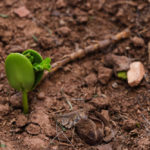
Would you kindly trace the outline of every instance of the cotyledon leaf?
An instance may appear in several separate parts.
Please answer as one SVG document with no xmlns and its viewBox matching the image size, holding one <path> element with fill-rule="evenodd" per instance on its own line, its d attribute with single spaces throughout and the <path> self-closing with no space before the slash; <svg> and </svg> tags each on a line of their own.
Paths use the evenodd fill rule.
<svg viewBox="0 0 150 150">
<path fill-rule="evenodd" d="M 6 59 L 5 64 L 6 74 L 9 82 L 11 86 L 17 90 L 22 91 L 30 91 L 32 88 L 34 84 L 35 80 L 35 76 L 33 67 L 30 61 L 27 57 L 22 54 L 18 53 L 10 53 Z"/>
</svg>

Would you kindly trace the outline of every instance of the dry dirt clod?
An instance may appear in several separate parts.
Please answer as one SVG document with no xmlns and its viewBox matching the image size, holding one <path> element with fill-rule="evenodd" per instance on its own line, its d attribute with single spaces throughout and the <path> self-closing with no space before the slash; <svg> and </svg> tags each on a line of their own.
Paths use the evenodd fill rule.
<svg viewBox="0 0 150 150">
<path fill-rule="evenodd" d="M 42 100 L 45 99 L 45 92 L 41 91 L 42 92 L 39 92 L 37 96 L 39 100 L 40 99 Z"/>
<path fill-rule="evenodd" d="M 138 62 L 134 62 L 130 64 L 130 68 L 128 72 L 127 73 L 128 84 L 132 87 L 136 86 L 140 83 L 144 76 L 145 72 L 144 67 L 142 63 L 137 61 Z"/>
<path fill-rule="evenodd" d="M 14 13 L 18 15 L 18 16 L 22 18 L 27 16 L 31 13 L 30 12 L 25 6 L 21 6 L 23 7 L 20 7 L 14 10 Z"/>
<path fill-rule="evenodd" d="M 8 114 L 10 110 L 9 105 L 7 104 L 0 104 L 0 116 L 3 116 Z"/>
<path fill-rule="evenodd" d="M 27 133 L 33 135 L 38 135 L 40 132 L 40 126 L 36 124 L 30 123 L 26 128 Z"/>
<path fill-rule="evenodd" d="M 97 148 L 93 150 L 113 150 L 112 146 L 110 145 L 112 144 L 104 144 L 106 145 L 101 145 L 95 147 Z"/>
<path fill-rule="evenodd" d="M 123 127 L 126 131 L 130 131 L 136 128 L 137 122 L 136 121 L 132 119 L 127 119 L 129 120 L 124 121 Z"/>
<path fill-rule="evenodd" d="M 10 98 L 10 103 L 12 107 L 22 107 L 22 103 L 21 99 L 22 101 L 22 97 L 21 93 L 19 93 L 12 95 Z"/>
<path fill-rule="evenodd" d="M 145 43 L 143 39 L 138 37 L 134 37 L 130 40 L 133 42 L 134 46 L 141 47 L 145 45 Z"/>
<path fill-rule="evenodd" d="M 30 149 L 37 150 L 43 150 L 48 148 L 48 142 L 47 142 L 40 138 L 36 137 L 25 137 L 24 140 L 24 145 L 30 146 L 29 147 Z"/>
<path fill-rule="evenodd" d="M 26 125 L 27 123 L 27 119 L 25 115 L 21 114 L 17 116 L 16 123 L 17 128 L 18 127 L 22 127 Z"/>
<path fill-rule="evenodd" d="M 127 71 L 129 69 L 130 65 L 130 63 L 134 60 L 125 56 L 118 56 L 113 54 L 109 54 L 107 55 L 106 56 L 104 60 L 104 64 L 109 67 L 113 67 L 115 73 L 121 71 Z"/>
<path fill-rule="evenodd" d="M 112 72 L 113 74 L 112 69 L 107 68 L 102 66 L 101 65 L 98 69 L 98 80 L 103 84 L 107 84 L 111 77 L 112 77 Z"/>
<path fill-rule="evenodd" d="M 90 73 L 89 75 L 85 77 L 85 81 L 87 85 L 95 85 L 97 81 L 97 78 L 95 73 Z"/>
<path fill-rule="evenodd" d="M 100 144 L 102 142 L 103 138 L 103 134 L 100 128 L 98 128 L 94 122 L 92 120 L 88 119 L 84 119 L 80 120 L 76 126 L 76 131 L 80 138 L 88 144 L 91 145 Z"/>
<path fill-rule="evenodd" d="M 66 26 L 62 27 L 61 27 L 57 29 L 57 33 L 61 36 L 67 36 L 71 33 L 71 29 Z"/>
<path fill-rule="evenodd" d="M 95 97 L 97 98 L 93 98 L 89 103 L 96 107 L 96 108 L 100 109 L 105 108 L 109 106 L 109 100 L 106 96 L 106 98 L 102 97 Z"/>
<path fill-rule="evenodd" d="M 108 123 L 110 121 L 109 112 L 108 110 L 103 110 L 102 109 L 101 114 L 107 121 Z"/>
</svg>

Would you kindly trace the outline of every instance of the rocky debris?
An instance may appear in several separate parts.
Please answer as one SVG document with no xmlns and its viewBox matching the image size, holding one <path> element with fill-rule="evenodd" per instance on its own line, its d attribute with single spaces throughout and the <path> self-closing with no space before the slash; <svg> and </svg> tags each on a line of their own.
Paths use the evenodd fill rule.
<svg viewBox="0 0 150 150">
<path fill-rule="evenodd" d="M 38 93 L 37 98 L 41 100 L 45 99 L 45 92 L 42 91 Z"/>
<path fill-rule="evenodd" d="M 97 78 L 95 73 L 91 73 L 85 77 L 85 81 L 87 85 L 95 85 L 97 81 Z"/>
<path fill-rule="evenodd" d="M 47 135 L 48 136 L 52 137 L 56 135 L 55 129 L 53 128 L 50 122 L 49 117 L 48 115 L 43 112 L 45 111 L 39 110 L 35 111 L 30 114 L 30 122 L 35 123 L 33 124 L 37 124 L 39 125 L 41 129 L 41 133 L 43 133 Z"/>
<path fill-rule="evenodd" d="M 127 131 L 130 131 L 136 128 L 137 124 L 137 122 L 136 121 L 132 119 L 127 119 L 129 120 L 125 120 L 123 124 L 123 128 Z"/>
<path fill-rule="evenodd" d="M 39 41 L 40 46 L 45 50 L 49 50 L 48 49 L 60 46 L 63 44 L 63 40 L 60 40 L 56 38 L 48 37 L 40 37 L 38 43 Z"/>
<path fill-rule="evenodd" d="M 14 13 L 18 15 L 18 16 L 22 18 L 27 16 L 31 13 L 30 12 L 25 6 L 21 6 L 23 7 L 20 7 L 14 10 Z"/>
<path fill-rule="evenodd" d="M 66 26 L 62 26 L 64 27 L 61 27 L 57 29 L 57 33 L 61 36 L 67 36 L 71 33 L 71 29 Z"/>
<path fill-rule="evenodd" d="M 71 128 L 75 126 L 81 119 L 87 119 L 87 115 L 85 111 L 81 109 L 82 110 L 75 111 L 61 115 L 56 116 L 56 118 L 57 122 L 66 128 L 70 129 Z"/>
<path fill-rule="evenodd" d="M 95 97 L 97 98 L 93 98 L 89 103 L 96 107 L 96 108 L 100 109 L 105 108 L 109 106 L 109 98 L 105 97 L 107 98 L 101 97 Z"/>
<path fill-rule="evenodd" d="M 40 130 L 40 126 L 38 124 L 30 123 L 26 128 L 26 132 L 29 134 L 34 135 L 38 135 L 39 134 L 41 129 Z"/>
<path fill-rule="evenodd" d="M 57 0 L 56 5 L 56 6 L 58 9 L 66 7 L 66 4 L 64 0 Z"/>
<path fill-rule="evenodd" d="M 18 127 L 22 127 L 26 125 L 27 123 L 27 117 L 23 114 L 21 114 L 17 116 L 16 123 L 17 128 Z"/>
<path fill-rule="evenodd" d="M 25 137 L 24 139 L 24 143 L 23 141 L 24 145 L 27 145 L 30 149 L 39 150 L 47 149 L 49 144 L 49 143 L 38 137 Z"/>
<path fill-rule="evenodd" d="M 19 93 L 12 95 L 10 98 L 10 103 L 12 107 L 16 107 L 17 108 L 22 107 L 22 100 L 21 102 L 22 98 L 22 94 L 20 93 Z"/>
<path fill-rule="evenodd" d="M 133 42 L 134 46 L 139 47 L 143 47 L 145 44 L 144 40 L 142 38 L 138 37 L 134 37 L 130 40 Z"/>
<path fill-rule="evenodd" d="M 102 66 L 101 65 L 98 69 L 98 80 L 103 84 L 107 84 L 111 77 L 112 77 L 112 73 L 113 73 L 112 69 L 107 68 Z"/>
<path fill-rule="evenodd" d="M 83 119 L 79 121 L 76 126 L 75 129 L 79 137 L 88 144 L 90 145 L 94 145 L 99 144 L 102 142 L 104 134 L 103 136 L 103 132 L 101 128 L 97 127 L 95 123 L 92 120 L 88 119 Z"/>
<path fill-rule="evenodd" d="M 128 84 L 132 87 L 136 86 L 140 83 L 144 76 L 145 72 L 144 67 L 142 63 L 137 61 L 138 62 L 134 62 L 130 64 L 130 68 L 128 72 L 127 73 Z"/>
<path fill-rule="evenodd" d="M 8 114 L 10 110 L 9 105 L 7 104 L 0 104 L 0 116 L 3 116 Z"/>
<path fill-rule="evenodd" d="M 113 54 L 109 54 L 107 55 L 106 56 L 104 60 L 104 64 L 109 67 L 112 67 L 115 73 L 118 72 L 123 71 L 127 71 L 130 67 L 130 63 L 134 60 L 125 56 L 118 56 Z"/>
</svg>

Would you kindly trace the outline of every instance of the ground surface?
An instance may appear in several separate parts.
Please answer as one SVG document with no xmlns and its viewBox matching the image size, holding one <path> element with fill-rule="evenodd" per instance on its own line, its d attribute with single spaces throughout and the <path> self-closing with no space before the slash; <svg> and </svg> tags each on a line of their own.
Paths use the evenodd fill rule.
<svg viewBox="0 0 150 150">
<path fill-rule="evenodd" d="M 0 1 L 0 70 L 0 149 L 15 150 L 62 150 L 66 149 L 70 150 L 74 149 L 79 150 L 116 150 L 150 150 L 150 90 L 148 55 L 148 44 L 150 37 L 150 2 L 147 0 L 128 0 L 69 0 L 23 0 L 21 1 L 13 0 Z M 131 28 L 131 37 L 113 44 L 97 53 L 89 55 L 83 59 L 71 63 L 59 70 L 50 77 L 44 80 L 29 96 L 30 102 L 30 113 L 26 116 L 22 114 L 21 94 L 13 90 L 8 84 L 4 69 L 4 60 L 9 53 L 14 52 L 21 52 L 27 49 L 35 49 L 44 57 L 51 57 L 53 63 L 63 58 L 63 56 L 69 54 L 94 43 L 96 41 L 107 39 L 110 35 L 115 34 L 126 28 Z M 101 66 L 103 66 L 103 58 L 110 53 L 126 56 L 131 58 L 135 58 L 141 61 L 144 65 L 147 75 L 146 81 L 145 78 L 137 88 L 130 88 L 126 81 L 121 80 L 112 75 L 106 84 L 102 84 L 99 79 L 99 71 Z M 105 127 L 109 122 L 108 129 L 105 128 L 105 132 L 111 128 L 113 134 L 111 138 L 101 142 L 98 140 L 91 146 L 89 141 L 83 140 L 79 133 L 80 126 L 76 126 L 76 131 L 74 125 L 68 129 L 56 121 L 57 115 L 64 114 L 81 110 L 89 113 L 84 116 L 90 118 L 95 117 L 95 112 L 99 112 L 106 118 L 106 122 Z M 25 6 L 29 10 L 29 14 L 24 17 L 19 17 L 14 11 L 21 6 Z M 134 36 L 142 38 L 145 42 L 140 46 L 136 46 L 132 40 Z M 95 134 L 89 135 L 91 139 L 98 138 L 98 130 L 94 128 Z M 95 119 L 92 118 L 93 122 L 87 122 L 87 129 L 92 126 Z M 70 117 L 68 123 L 73 122 L 74 117 Z M 1 15 L 4 14 L 9 16 Z"/>
</svg>

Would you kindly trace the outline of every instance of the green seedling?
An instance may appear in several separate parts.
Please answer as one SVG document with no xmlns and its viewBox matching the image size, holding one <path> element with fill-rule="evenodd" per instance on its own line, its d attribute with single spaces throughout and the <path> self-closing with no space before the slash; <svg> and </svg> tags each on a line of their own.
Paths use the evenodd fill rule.
<svg viewBox="0 0 150 150">
<path fill-rule="evenodd" d="M 15 89 L 22 92 L 23 106 L 23 110 L 25 114 L 27 114 L 29 110 L 28 105 L 28 92 L 34 89 L 38 83 L 39 83 L 42 78 L 45 69 L 46 70 L 50 71 L 51 66 L 50 65 L 51 59 L 49 58 L 43 59 L 39 53 L 31 49 L 24 51 L 22 54 L 18 53 L 12 53 L 8 55 L 5 61 L 5 68 L 7 77 L 10 85 Z"/>
<path fill-rule="evenodd" d="M 117 77 L 122 79 L 125 80 L 127 79 L 127 73 L 128 72 L 122 71 L 117 73 Z"/>
</svg>

